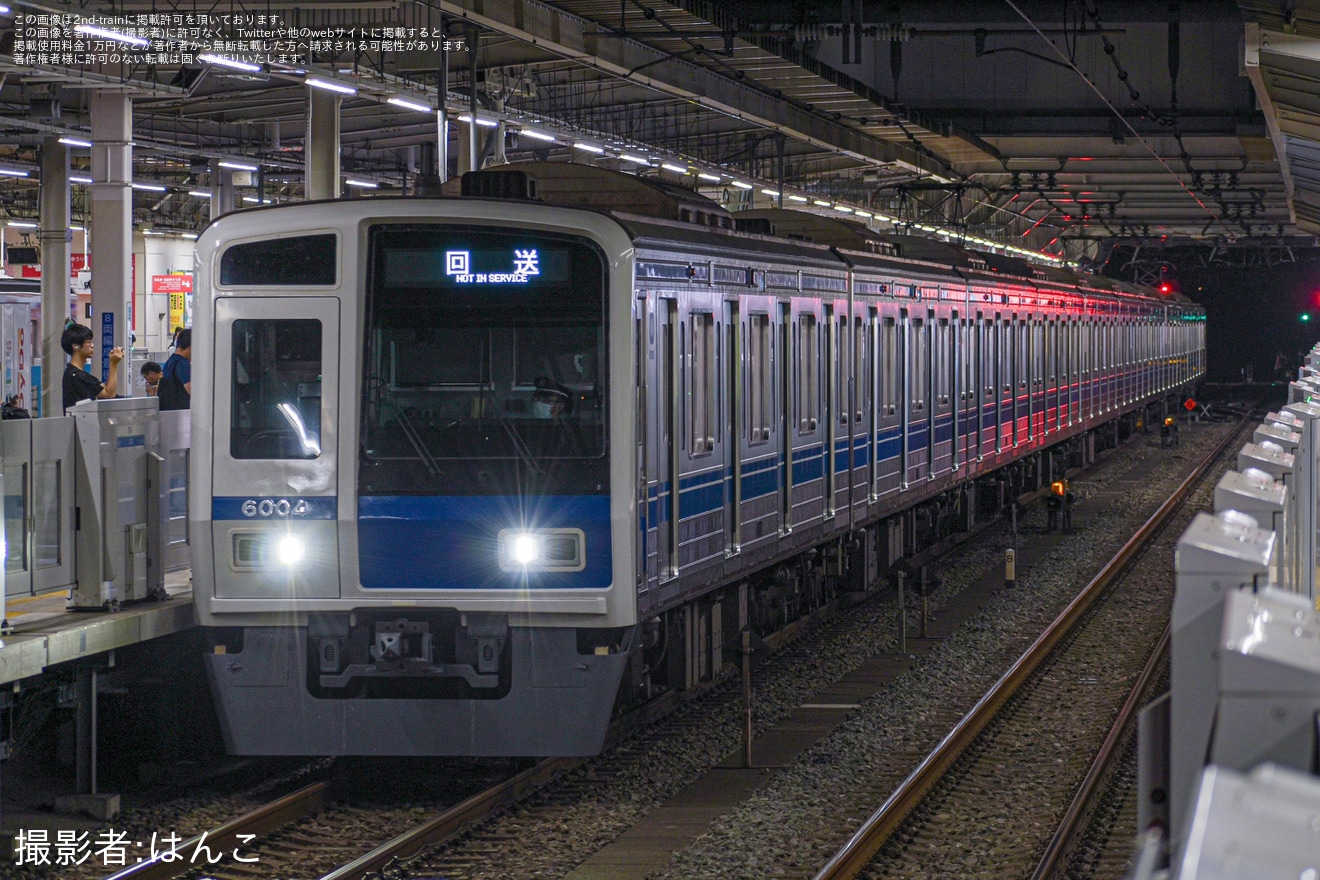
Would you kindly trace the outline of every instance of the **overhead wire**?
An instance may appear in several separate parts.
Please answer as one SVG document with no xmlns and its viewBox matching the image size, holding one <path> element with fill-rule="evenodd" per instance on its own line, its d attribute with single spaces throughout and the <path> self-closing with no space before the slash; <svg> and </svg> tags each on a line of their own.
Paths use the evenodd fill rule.
<svg viewBox="0 0 1320 880">
<path fill-rule="evenodd" d="M 1132 135 L 1170 175 L 1182 190 L 1194 200 L 1202 210 L 1216 220 L 1220 219 L 1202 200 L 1197 194 L 1184 183 L 1177 173 L 1141 134 L 1140 135 L 1128 120 L 1090 78 L 1052 41 L 1047 37 L 1030 17 L 1012 0 L 1005 0 L 1008 6 L 1042 38 L 1093 91 Z"/>
</svg>

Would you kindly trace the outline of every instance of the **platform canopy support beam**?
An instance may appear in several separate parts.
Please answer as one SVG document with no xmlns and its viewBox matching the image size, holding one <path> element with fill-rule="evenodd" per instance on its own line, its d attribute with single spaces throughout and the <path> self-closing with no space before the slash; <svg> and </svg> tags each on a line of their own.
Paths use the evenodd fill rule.
<svg viewBox="0 0 1320 880">
<path fill-rule="evenodd" d="M 335 199 L 340 197 L 340 96 L 315 87 L 308 87 L 307 130 L 305 148 L 305 191 L 307 200 Z"/>
<path fill-rule="evenodd" d="M 114 346 L 129 347 L 128 305 L 131 295 L 131 261 L 133 235 L 132 198 L 132 98 L 123 91 L 98 90 L 93 92 L 91 101 L 92 149 L 91 223 L 92 326 L 97 351 L 92 372 L 103 382 L 108 379 L 110 349 Z M 125 376 L 120 375 L 118 388 L 129 388 Z M 125 371 L 128 363 L 126 358 L 117 369 Z M 62 374 L 64 365 L 61 359 L 58 372 Z"/>
<path fill-rule="evenodd" d="M 71 213 L 68 148 L 53 135 L 43 138 L 41 152 L 40 222 L 40 238 L 43 270 L 41 282 L 41 355 L 43 367 L 40 394 L 41 416 L 62 416 L 62 377 L 64 369 L 64 358 L 60 343 L 65 320 L 70 314 L 69 301 Z"/>
</svg>

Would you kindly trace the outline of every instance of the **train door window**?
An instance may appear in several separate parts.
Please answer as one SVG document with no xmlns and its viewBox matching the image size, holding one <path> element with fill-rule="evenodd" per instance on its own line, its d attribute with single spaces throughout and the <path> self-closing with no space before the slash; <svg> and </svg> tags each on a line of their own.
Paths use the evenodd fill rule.
<svg viewBox="0 0 1320 880">
<path fill-rule="evenodd" d="M 961 385 L 964 392 L 963 397 L 969 401 L 975 401 L 977 384 L 976 375 L 977 369 L 980 362 L 980 351 L 981 341 L 978 331 L 979 322 L 971 319 L 965 319 L 962 323 L 962 367 L 963 371 Z"/>
<path fill-rule="evenodd" d="M 797 396 L 797 414 L 799 433 L 811 433 L 816 429 L 818 421 L 819 391 L 819 329 L 815 314 L 800 314 L 798 324 Z"/>
<path fill-rule="evenodd" d="M 1019 390 L 1027 390 L 1030 370 L 1029 349 L 1028 323 L 1024 320 L 1019 320 L 1016 347 L 1016 373 Z"/>
<path fill-rule="evenodd" d="M 772 334 L 769 314 L 754 314 L 749 315 L 749 376 L 750 388 L 749 399 L 750 411 L 748 440 L 751 445 L 757 445 L 768 441 L 771 433 L 772 405 L 772 389 L 771 356 Z"/>
<path fill-rule="evenodd" d="M 854 318 L 853 359 L 853 378 L 854 395 L 852 403 L 854 422 L 860 424 L 863 420 L 863 414 L 868 408 L 871 387 L 869 381 L 870 372 L 868 368 L 869 362 L 867 340 L 869 329 L 874 322 L 874 311 L 872 311 L 870 320 L 865 323 L 860 315 Z"/>
<path fill-rule="evenodd" d="M 835 372 L 835 403 L 838 423 L 845 425 L 849 422 L 848 378 L 851 372 L 849 354 L 848 318 L 846 313 L 839 316 L 838 321 L 837 346 L 837 366 Z"/>
<path fill-rule="evenodd" d="M 713 313 L 694 313 L 688 316 L 691 330 L 688 421 L 691 455 L 698 456 L 709 454 L 714 448 L 716 386 L 716 331 Z"/>
<path fill-rule="evenodd" d="M 1044 368 L 1044 328 L 1042 320 L 1034 319 L 1030 321 L 1030 337 L 1029 341 L 1031 376 L 1035 387 L 1039 387 L 1043 384 Z"/>
<path fill-rule="evenodd" d="M 1058 376 L 1057 362 L 1058 356 L 1057 323 L 1051 320 L 1046 322 L 1044 329 L 1044 354 L 1045 364 L 1043 376 L 1048 379 L 1049 387 L 1056 387 Z"/>
<path fill-rule="evenodd" d="M 898 359 L 899 355 L 897 325 L 894 317 L 884 317 L 881 336 L 880 370 L 881 402 L 884 416 L 893 416 L 896 412 L 899 385 L 898 378 L 900 373 Z"/>
<path fill-rule="evenodd" d="M 6 544 L 5 573 L 10 574 L 27 571 L 29 566 L 27 534 L 29 499 L 27 483 L 28 464 L 23 463 L 3 466 L 4 488 L 4 536 Z"/>
<path fill-rule="evenodd" d="M 952 376 L 951 363 L 950 319 L 940 317 L 937 327 L 936 352 L 936 376 L 937 390 L 935 394 L 936 401 L 940 406 L 947 405 L 950 401 L 950 384 Z"/>
<path fill-rule="evenodd" d="M 925 398 L 929 390 L 929 358 L 926 339 L 926 322 L 921 318 L 913 318 L 910 323 L 910 346 L 911 358 L 908 366 L 911 379 L 911 409 L 913 413 L 925 410 Z"/>
<path fill-rule="evenodd" d="M 981 338 L 980 347 L 982 361 L 980 381 L 984 403 L 994 400 L 997 370 L 995 336 L 996 326 L 993 318 L 989 319 L 978 313 L 978 334 Z"/>
<path fill-rule="evenodd" d="M 232 322 L 232 402 L 230 452 L 233 459 L 314 459 L 320 456 L 322 349 L 322 323 L 314 319 L 245 319 Z"/>
</svg>

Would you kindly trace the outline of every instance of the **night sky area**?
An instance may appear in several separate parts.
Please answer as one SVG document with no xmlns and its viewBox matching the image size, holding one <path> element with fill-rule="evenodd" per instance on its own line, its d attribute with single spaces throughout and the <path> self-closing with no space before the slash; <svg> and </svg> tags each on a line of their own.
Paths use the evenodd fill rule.
<svg viewBox="0 0 1320 880">
<path fill-rule="evenodd" d="M 1306 353 L 1320 338 L 1320 261 L 1308 261 L 1268 267 L 1243 268 L 1221 267 L 1180 269 L 1177 274 L 1183 294 L 1207 309 L 1208 382 L 1239 382 L 1245 365 L 1253 366 L 1255 382 L 1266 382 L 1273 378 L 1276 356 L 1281 350 L 1289 360 L 1289 375 L 1295 378 L 1299 352 Z M 1309 321 L 1301 320 L 1303 314 L 1309 315 Z"/>
</svg>

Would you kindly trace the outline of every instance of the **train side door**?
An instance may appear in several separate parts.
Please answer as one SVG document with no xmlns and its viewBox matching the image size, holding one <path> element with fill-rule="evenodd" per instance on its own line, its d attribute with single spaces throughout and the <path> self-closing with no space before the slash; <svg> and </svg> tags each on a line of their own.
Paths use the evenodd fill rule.
<svg viewBox="0 0 1320 880">
<path fill-rule="evenodd" d="M 725 437 L 724 448 L 725 500 L 725 550 L 730 555 L 739 552 L 741 545 L 742 478 L 740 465 L 743 430 L 743 364 L 744 354 L 742 342 L 744 331 L 739 303 L 734 300 L 725 303 L 725 343 L 723 357 L 725 365 Z"/>
<path fill-rule="evenodd" d="M 671 297 L 659 300 L 660 346 L 656 389 L 659 435 L 659 450 L 656 473 L 658 521 L 657 542 L 660 582 L 672 579 L 678 575 L 678 525 L 679 515 L 677 494 L 680 448 L 680 375 L 681 365 L 679 352 L 680 332 L 677 301 Z"/>
<path fill-rule="evenodd" d="M 215 302 L 214 379 L 211 401 L 194 399 L 194 405 L 213 407 L 212 464 L 212 532 L 217 598 L 331 598 L 340 596 L 339 519 L 356 517 L 356 509 L 339 509 L 340 399 L 339 301 L 332 297 L 222 297 Z M 312 548 L 292 585 L 287 572 L 266 563 L 269 542 L 294 526 L 306 545 Z M 345 567 L 351 583 L 356 583 L 356 562 Z M 349 425 L 351 450 L 356 427 Z"/>
<path fill-rule="evenodd" d="M 850 490 L 850 504 L 861 516 L 869 499 L 870 488 L 874 480 L 873 456 L 869 452 L 875 436 L 874 380 L 872 371 L 875 310 L 860 302 L 855 305 L 853 321 L 851 394 L 849 404 L 852 438 L 849 451 Z"/>
<path fill-rule="evenodd" d="M 651 476 L 657 471 L 653 457 L 656 445 L 648 434 L 654 422 L 649 409 L 651 402 L 649 392 L 653 379 L 655 348 L 651 335 L 654 325 L 647 296 L 640 291 L 635 301 L 634 332 L 636 375 L 635 401 L 638 484 L 637 504 L 639 527 L 637 542 L 637 586 L 639 596 L 647 592 L 655 579 L 654 559 L 656 514 L 651 505 L 652 495 Z"/>
<path fill-rule="evenodd" d="M 823 308 L 824 353 L 822 361 L 823 383 L 823 432 L 822 466 L 824 482 L 822 515 L 827 518 L 834 516 L 836 509 L 837 464 L 838 458 L 837 450 L 839 427 L 837 423 L 839 384 L 840 351 L 842 339 L 836 325 L 834 304 L 825 304 Z"/>
<path fill-rule="evenodd" d="M 794 412 L 793 364 L 796 354 L 794 344 L 794 325 L 791 304 L 781 302 L 779 310 L 779 402 L 780 418 L 779 481 L 779 494 L 780 532 L 787 535 L 792 529 L 792 505 L 793 483 L 792 458 L 792 436 L 795 429 Z"/>
<path fill-rule="evenodd" d="M 898 489 L 903 481 L 901 466 L 905 459 L 905 430 L 906 422 L 902 359 L 903 345 L 902 340 L 906 325 L 905 320 L 892 305 L 885 305 L 876 326 L 877 338 L 875 346 L 876 358 L 877 418 L 873 454 L 875 465 L 874 495 L 878 498 Z"/>
</svg>

